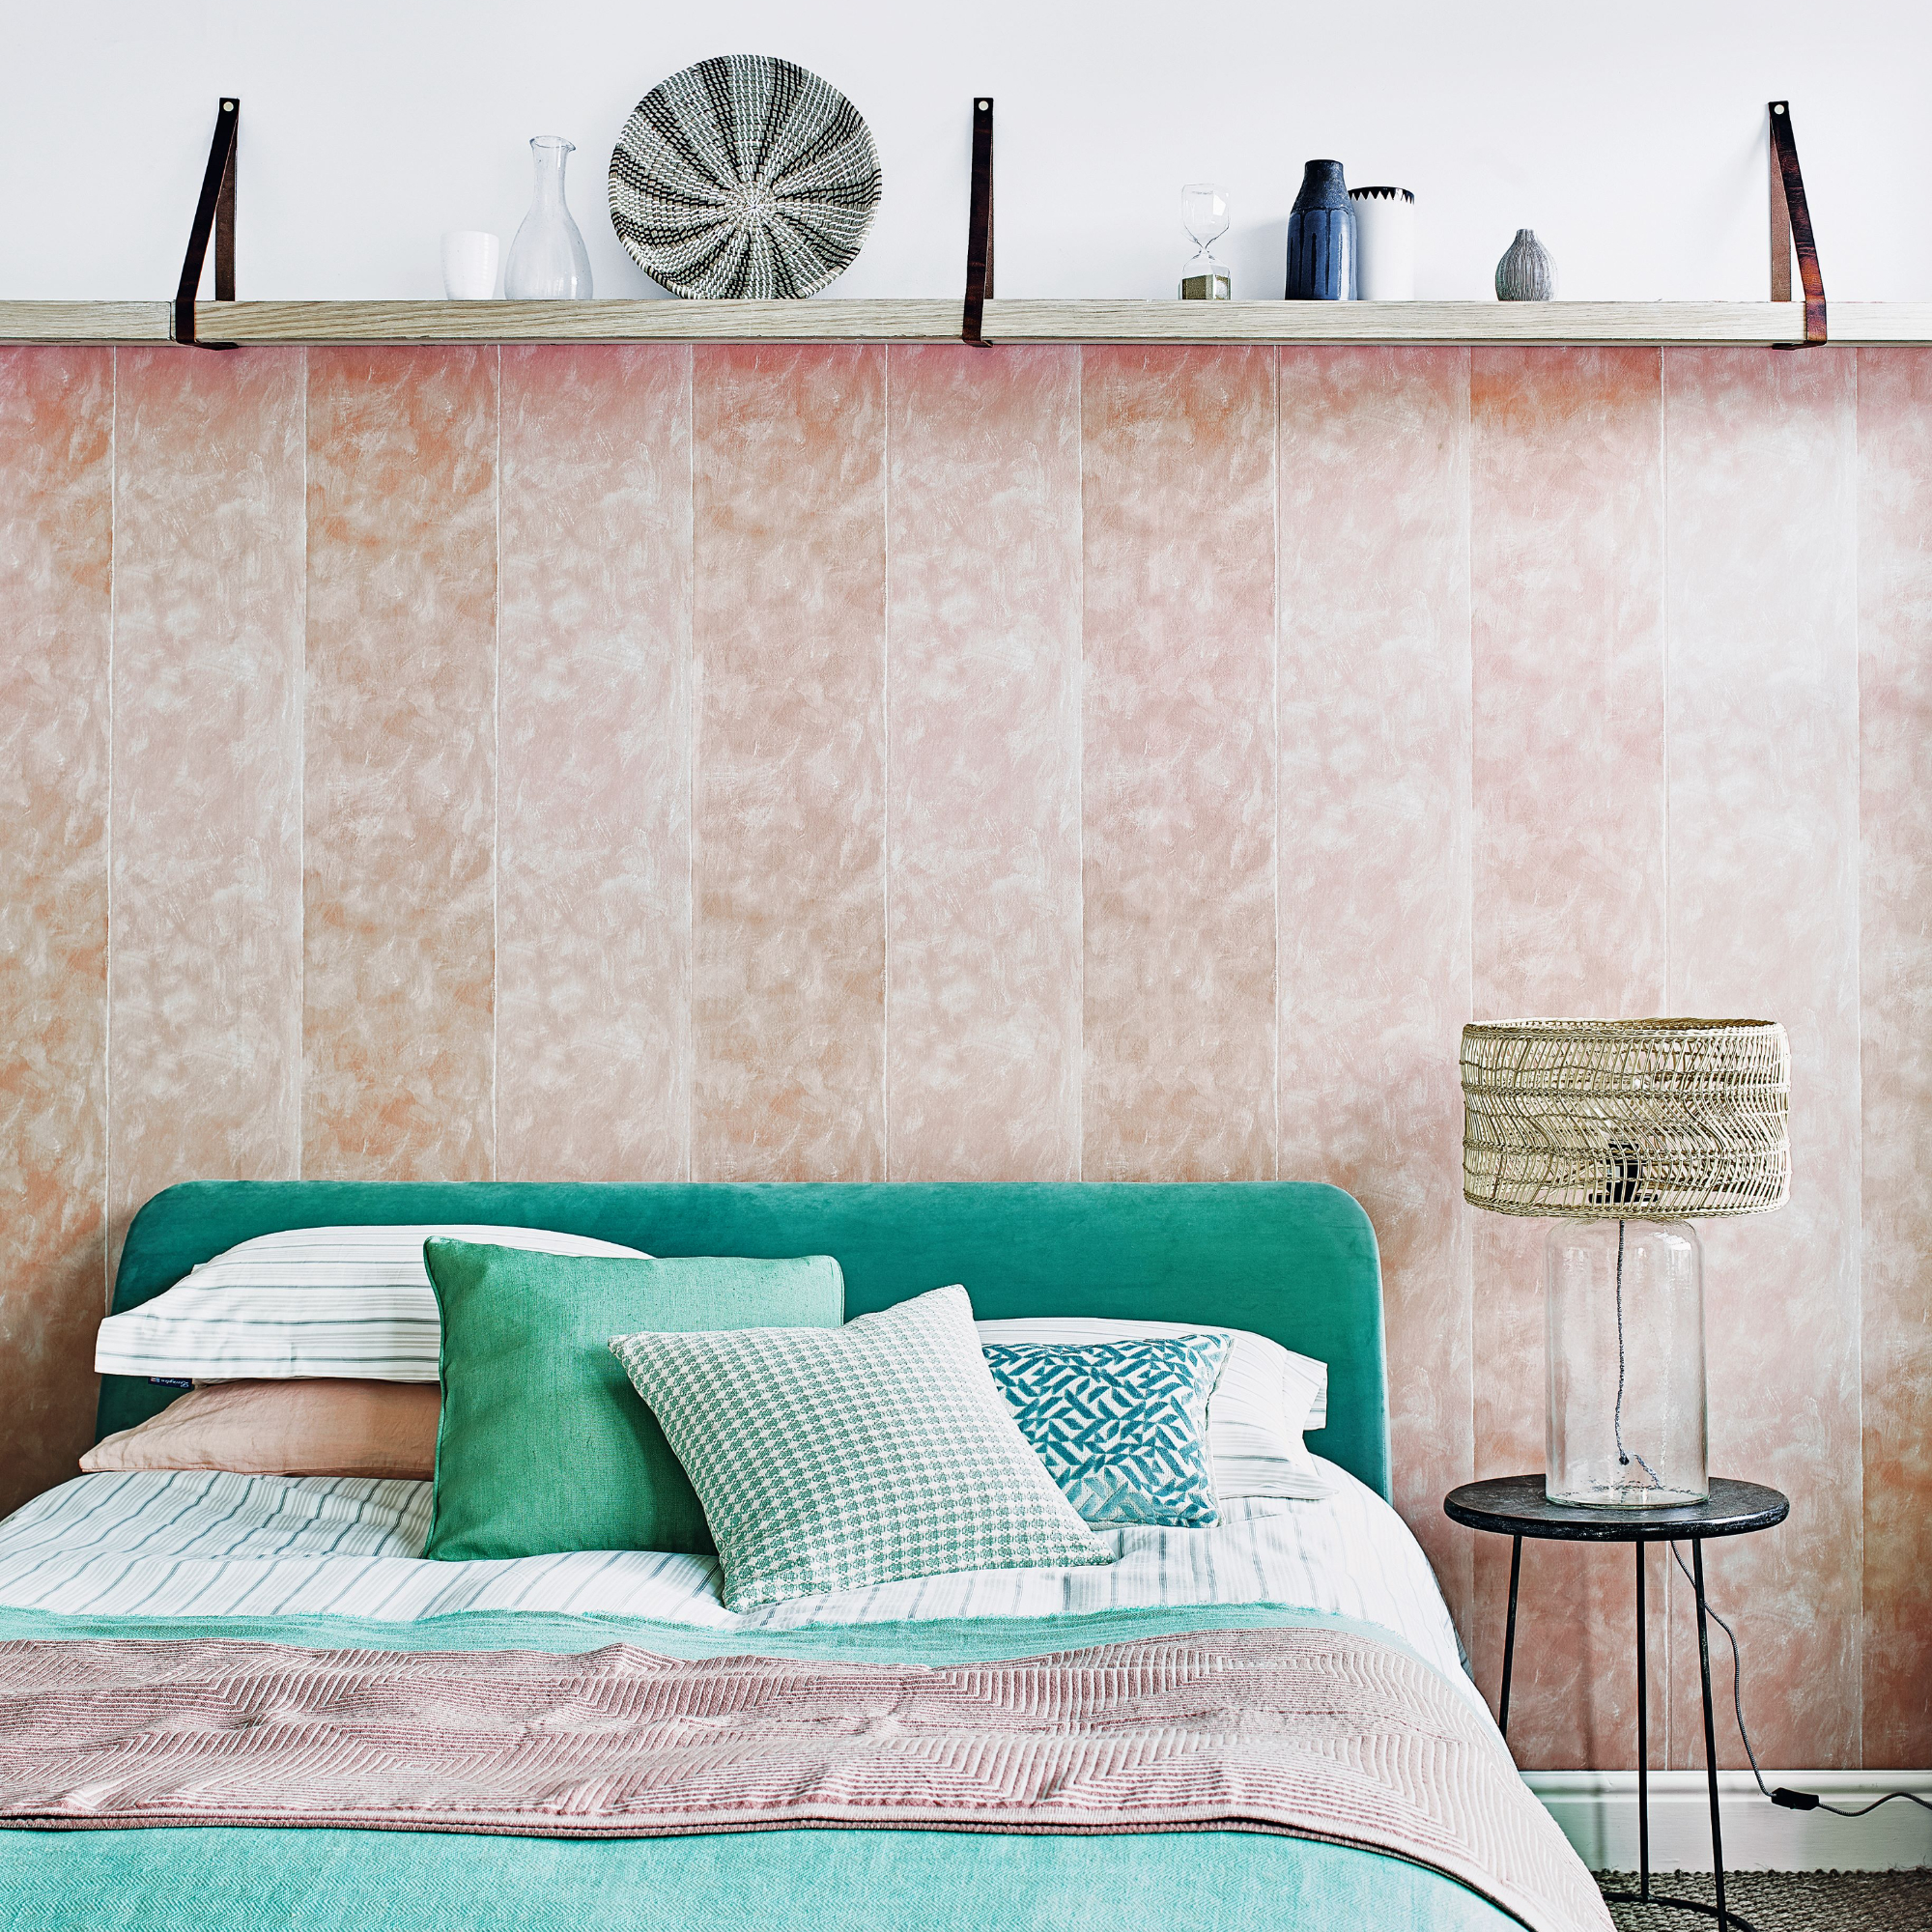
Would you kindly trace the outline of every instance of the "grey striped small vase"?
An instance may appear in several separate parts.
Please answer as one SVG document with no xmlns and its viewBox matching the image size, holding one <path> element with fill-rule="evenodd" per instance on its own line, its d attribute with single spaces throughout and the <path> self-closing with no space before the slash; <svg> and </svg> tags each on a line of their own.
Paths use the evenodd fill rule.
<svg viewBox="0 0 1932 1932">
<path fill-rule="evenodd" d="M 1529 229 L 1520 229 L 1496 267 L 1494 284 L 1498 300 L 1551 300 L 1555 295 L 1555 278 L 1553 263 L 1548 251 Z"/>
</svg>

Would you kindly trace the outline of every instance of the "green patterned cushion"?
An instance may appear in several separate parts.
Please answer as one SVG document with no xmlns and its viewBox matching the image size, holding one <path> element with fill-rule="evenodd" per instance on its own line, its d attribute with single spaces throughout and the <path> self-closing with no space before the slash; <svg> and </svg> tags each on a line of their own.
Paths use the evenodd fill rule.
<svg viewBox="0 0 1932 1932">
<path fill-rule="evenodd" d="M 723 1563 L 724 1605 L 733 1611 L 807 1595 L 954 1571 L 1100 1564 L 1111 1560 L 1107 1548 L 1087 1529 L 1015 1425 L 980 1352 L 967 1293 L 957 1286 L 934 1291 L 831 1330 L 762 1328 L 712 1333 L 644 1333 L 614 1338 L 609 1345 L 654 1413 L 697 1493 Z"/>
</svg>

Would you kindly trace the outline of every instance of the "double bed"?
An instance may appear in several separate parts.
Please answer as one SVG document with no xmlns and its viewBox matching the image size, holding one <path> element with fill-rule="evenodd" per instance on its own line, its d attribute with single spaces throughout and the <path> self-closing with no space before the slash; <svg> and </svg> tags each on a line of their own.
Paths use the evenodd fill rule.
<svg viewBox="0 0 1932 1932">
<path fill-rule="evenodd" d="M 1443 1764 L 1506 1753 L 1460 1660 L 1455 1633 L 1419 1548 L 1388 1505 L 1387 1403 L 1375 1236 L 1359 1206 L 1335 1188 L 1294 1183 L 1193 1186 L 199 1183 L 174 1187 L 149 1203 L 131 1228 L 116 1285 L 116 1312 L 160 1293 L 197 1264 L 264 1234 L 314 1226 L 451 1222 L 539 1227 L 628 1244 L 659 1257 L 833 1255 L 841 1263 L 848 1316 L 882 1309 L 942 1283 L 962 1282 L 984 1321 L 1056 1315 L 1214 1324 L 1261 1334 L 1327 1364 L 1326 1425 L 1307 1436 L 1333 1492 L 1321 1500 L 1248 1497 L 1205 1529 L 1128 1526 L 1108 1532 L 1115 1561 L 1088 1568 L 984 1571 L 889 1582 L 740 1612 L 725 1610 L 709 1557 L 591 1549 L 490 1562 L 422 1561 L 430 1485 L 367 1479 L 176 1471 L 80 1476 L 0 1523 L 0 1705 L 8 1658 L 47 1657 L 50 1645 L 287 1645 L 335 1660 L 416 1659 L 432 1674 L 438 1654 L 784 1659 L 805 1670 L 854 1665 L 947 1669 L 1244 1633 L 1327 1633 L 1415 1667 L 1455 1707 L 1463 1760 L 1426 1723 L 1403 1734 L 1423 1811 L 1455 1809 L 1452 1789 L 1431 1792 L 1432 1750 Z M 211 1931 L 380 1925 L 400 1932 L 592 1924 L 679 1932 L 741 1918 L 775 1930 L 1439 1927 L 1469 1932 L 1538 1920 L 1504 1880 L 1369 1845 L 1351 1826 L 1002 1824 L 997 1812 L 938 1829 L 859 1829 L 826 1820 L 674 1835 L 532 1835 L 501 1823 L 388 1830 L 339 1825 L 125 1824 L 69 1806 L 57 1823 L 0 1832 L 0 1926 Z M 1569 1916 L 1542 1924 L 1605 1923 L 1581 1901 L 1588 1881 L 1530 1800 L 1513 1824 L 1565 1869 Z M 111 1376 L 100 1397 L 102 1435 L 157 1414 L 177 1391 Z"/>
</svg>

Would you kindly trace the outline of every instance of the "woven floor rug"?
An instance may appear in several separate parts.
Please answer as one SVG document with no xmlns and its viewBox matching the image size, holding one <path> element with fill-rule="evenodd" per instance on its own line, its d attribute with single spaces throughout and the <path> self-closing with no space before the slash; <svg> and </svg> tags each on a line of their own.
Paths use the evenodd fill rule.
<svg viewBox="0 0 1932 1932">
<path fill-rule="evenodd" d="M 1726 1875 L 1726 1908 L 1742 1915 L 1757 1932 L 1925 1932 L 1932 1924 L 1932 1869 L 1895 1872 L 1731 1872 Z M 1614 1923 L 1625 1932 L 1685 1932 L 1685 1928 L 1716 1923 L 1700 1916 L 1619 1902 L 1610 1908 Z M 1710 1873 L 1653 1873 L 1652 1890 L 1713 1904 L 1716 1898 Z M 1636 1889 L 1636 1873 L 1603 1872 L 1596 1875 L 1605 1890 Z"/>
</svg>

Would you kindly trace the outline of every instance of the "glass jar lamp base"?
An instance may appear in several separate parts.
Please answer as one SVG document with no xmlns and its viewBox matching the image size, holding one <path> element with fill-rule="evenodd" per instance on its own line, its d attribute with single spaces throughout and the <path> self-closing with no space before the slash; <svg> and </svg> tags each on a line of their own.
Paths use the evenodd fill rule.
<svg viewBox="0 0 1932 1932">
<path fill-rule="evenodd" d="M 1606 1510 L 1679 1506 L 1705 1501 L 1709 1496 L 1701 1247 L 1690 1223 L 1606 1219 L 1553 1222 L 1545 1250 L 1548 1381 L 1546 1493 L 1551 1503 Z"/>
</svg>

